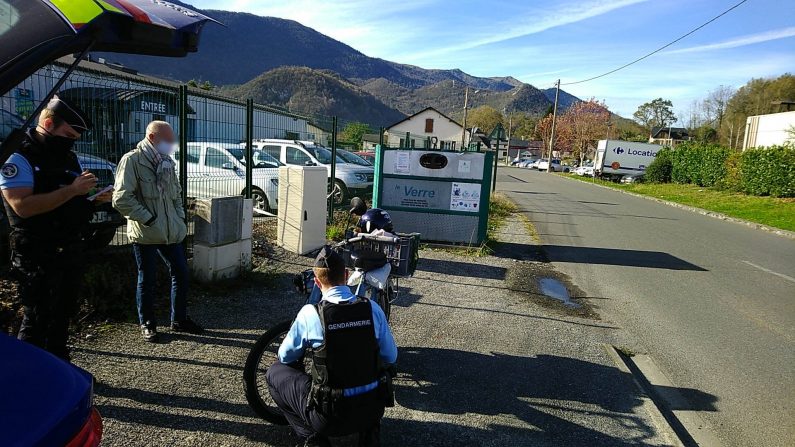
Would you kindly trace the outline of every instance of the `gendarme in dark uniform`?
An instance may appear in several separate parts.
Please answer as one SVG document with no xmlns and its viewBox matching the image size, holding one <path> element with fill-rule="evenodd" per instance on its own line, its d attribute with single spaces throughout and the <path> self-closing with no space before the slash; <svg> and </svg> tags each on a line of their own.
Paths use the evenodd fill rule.
<svg viewBox="0 0 795 447">
<path fill-rule="evenodd" d="M 87 200 L 89 191 L 96 186 L 96 177 L 83 170 L 72 147 L 79 136 L 90 127 L 89 121 L 78 108 L 55 97 L 40 116 L 37 128 L 29 130 L 23 141 L 0 169 L 0 187 L 11 230 L 9 241 L 11 251 L 12 275 L 19 283 L 19 300 L 23 306 L 24 316 L 18 337 L 65 359 L 69 359 L 67 345 L 69 317 L 74 313 L 78 289 L 82 280 L 83 252 L 82 235 L 93 214 L 94 202 Z"/>
</svg>

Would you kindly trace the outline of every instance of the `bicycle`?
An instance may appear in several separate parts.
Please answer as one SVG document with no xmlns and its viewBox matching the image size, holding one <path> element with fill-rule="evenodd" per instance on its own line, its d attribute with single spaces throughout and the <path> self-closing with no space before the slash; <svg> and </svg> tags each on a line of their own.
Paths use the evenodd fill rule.
<svg viewBox="0 0 795 447">
<path fill-rule="evenodd" d="M 348 284 L 357 296 L 370 299 L 378 303 L 389 322 L 391 312 L 391 304 L 397 299 L 399 292 L 399 278 L 412 276 L 418 261 L 419 234 L 402 234 L 398 233 L 393 236 L 359 234 L 346 230 L 346 239 L 331 247 L 345 258 L 346 266 L 353 271 L 348 280 Z M 281 413 L 272 398 L 265 378 L 268 369 L 278 358 L 278 349 L 292 324 L 293 319 L 280 322 L 258 338 L 248 355 L 243 372 L 245 396 L 251 408 L 261 417 L 272 424 L 287 425 L 287 421 Z M 307 295 L 306 304 L 318 305 L 322 297 L 319 290 L 314 284 L 314 275 L 312 270 L 305 270 L 293 279 L 297 290 Z M 346 228 L 350 222 L 350 217 L 357 214 L 360 216 L 368 209 L 361 199 L 354 198 L 351 203 L 351 208 Z M 311 352 L 304 359 L 304 371 L 308 370 L 311 360 Z"/>
</svg>

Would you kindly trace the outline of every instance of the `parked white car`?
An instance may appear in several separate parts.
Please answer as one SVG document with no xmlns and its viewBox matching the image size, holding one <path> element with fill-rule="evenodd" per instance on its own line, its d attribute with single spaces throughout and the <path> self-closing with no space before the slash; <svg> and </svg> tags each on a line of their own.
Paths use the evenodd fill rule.
<svg viewBox="0 0 795 447">
<path fill-rule="evenodd" d="M 188 197 L 207 198 L 240 195 L 245 193 L 246 181 L 245 148 L 238 144 L 203 142 L 189 142 L 187 149 L 187 175 Z M 262 150 L 253 149 L 252 194 L 255 210 L 268 212 L 277 208 L 278 192 L 278 167 L 283 164 Z M 181 154 L 179 150 L 174 156 L 178 161 Z"/>
<path fill-rule="evenodd" d="M 594 175 L 594 168 L 592 163 L 589 163 L 582 166 L 576 168 L 573 172 L 577 175 L 582 176 L 593 177 Z"/>
<path fill-rule="evenodd" d="M 310 141 L 306 141 L 271 139 L 254 140 L 255 148 L 272 156 L 287 165 L 311 166 L 323 166 L 327 167 L 329 178 L 331 175 L 331 150 Z M 355 164 L 346 162 L 341 156 L 337 154 L 335 173 L 333 197 L 334 205 L 341 205 L 347 202 L 352 196 L 371 194 L 374 180 L 374 167 Z"/>
<path fill-rule="evenodd" d="M 642 172 L 641 173 L 637 173 L 623 176 L 620 180 L 620 183 L 628 184 L 639 183 L 643 183 L 645 178 L 645 174 L 646 173 Z"/>
<path fill-rule="evenodd" d="M 556 172 L 569 172 L 571 167 L 561 164 L 561 161 L 557 159 L 553 159 L 551 165 L 551 171 Z M 550 165 L 549 161 L 546 159 L 541 159 L 536 167 L 540 171 L 546 171 Z"/>
</svg>

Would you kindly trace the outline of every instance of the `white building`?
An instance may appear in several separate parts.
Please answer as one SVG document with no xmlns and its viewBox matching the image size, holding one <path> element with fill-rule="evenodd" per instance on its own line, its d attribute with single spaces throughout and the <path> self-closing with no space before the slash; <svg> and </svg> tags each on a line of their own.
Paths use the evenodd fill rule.
<svg viewBox="0 0 795 447">
<path fill-rule="evenodd" d="M 461 149 L 461 143 L 463 131 L 462 125 L 432 107 L 427 108 L 392 125 L 387 128 L 387 139 L 386 144 L 390 147 L 420 148 L 446 150 L 454 150 Z"/>
<path fill-rule="evenodd" d="M 787 142 L 791 142 L 795 143 L 795 111 L 786 112 L 763 115 L 751 116 L 747 117 L 746 131 L 743 146 L 743 150 L 750 148 L 781 145 Z"/>
</svg>

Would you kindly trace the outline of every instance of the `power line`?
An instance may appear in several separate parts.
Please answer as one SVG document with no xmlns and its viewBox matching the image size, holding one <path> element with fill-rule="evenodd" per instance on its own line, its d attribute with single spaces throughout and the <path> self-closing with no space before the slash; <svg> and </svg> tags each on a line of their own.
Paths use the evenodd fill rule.
<svg viewBox="0 0 795 447">
<path fill-rule="evenodd" d="M 657 53 L 689 36 L 737 8 L 749 0 L 742 0 L 728 9 L 685 34 L 657 49 L 649 53 L 626 64 L 614 69 L 596 76 L 591 77 L 580 81 L 563 83 L 560 85 L 571 85 L 583 83 L 607 76 L 628 67 L 649 57 Z"/>
</svg>

